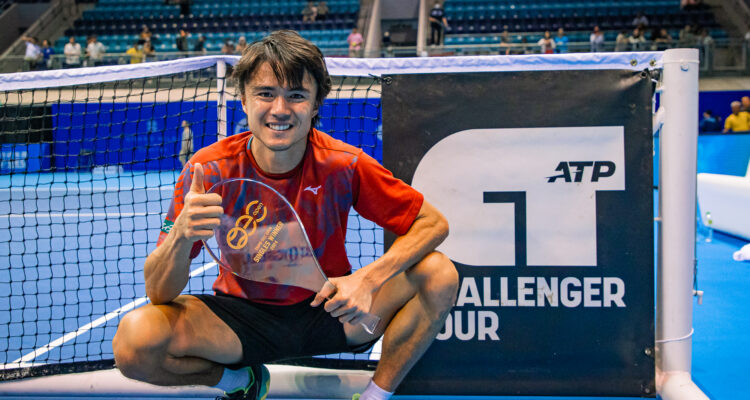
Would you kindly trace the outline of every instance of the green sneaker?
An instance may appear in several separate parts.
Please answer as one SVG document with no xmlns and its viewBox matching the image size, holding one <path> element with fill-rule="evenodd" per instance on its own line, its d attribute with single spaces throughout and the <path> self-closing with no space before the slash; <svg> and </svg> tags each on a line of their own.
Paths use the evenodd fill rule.
<svg viewBox="0 0 750 400">
<path fill-rule="evenodd" d="M 251 366 L 245 368 L 250 376 L 250 380 L 247 386 L 229 393 L 225 392 L 224 396 L 216 398 L 219 400 L 265 400 L 268 394 L 270 385 L 270 374 L 268 370 L 263 364 L 259 366 Z"/>
</svg>

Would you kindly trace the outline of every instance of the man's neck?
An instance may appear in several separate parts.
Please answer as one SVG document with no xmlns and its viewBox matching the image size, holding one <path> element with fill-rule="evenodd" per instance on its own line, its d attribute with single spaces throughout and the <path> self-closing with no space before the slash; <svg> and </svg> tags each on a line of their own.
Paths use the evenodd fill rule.
<svg viewBox="0 0 750 400">
<path fill-rule="evenodd" d="M 250 149 L 257 164 L 264 172 L 272 174 L 283 174 L 288 172 L 295 168 L 302 160 L 304 156 L 308 139 L 306 138 L 286 150 L 280 151 L 274 151 L 264 146 L 260 141 L 251 139 Z"/>
</svg>

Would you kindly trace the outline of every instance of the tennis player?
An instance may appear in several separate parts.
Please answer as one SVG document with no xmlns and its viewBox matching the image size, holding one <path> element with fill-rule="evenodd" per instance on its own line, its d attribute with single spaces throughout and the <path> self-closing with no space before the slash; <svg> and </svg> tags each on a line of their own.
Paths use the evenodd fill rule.
<svg viewBox="0 0 750 400">
<path fill-rule="evenodd" d="M 321 51 L 294 31 L 278 31 L 249 46 L 234 70 L 250 132 L 236 134 L 198 151 L 187 163 L 181 175 L 159 237 L 157 248 L 148 256 L 144 267 L 146 292 L 152 303 L 124 315 L 113 342 L 116 364 L 125 376 L 159 385 L 210 385 L 224 390 L 226 399 L 265 399 L 269 389 L 269 374 L 263 363 L 288 358 L 332 353 L 365 351 L 384 334 L 381 359 L 368 388 L 353 399 L 388 399 L 440 330 L 457 294 L 458 275 L 449 258 L 433 250 L 448 236 L 447 220 L 420 193 L 395 177 L 364 152 L 314 129 L 319 109 L 332 85 Z M 326 287 L 318 294 L 299 288 L 248 281 L 222 271 L 213 286 L 215 295 L 180 295 L 188 282 L 190 261 L 201 251 L 201 239 L 210 239 L 223 211 L 219 194 L 205 192 L 219 180 L 242 176 L 267 183 L 286 197 L 298 212 L 324 271 L 337 290 Z M 353 206 L 362 216 L 399 235 L 389 250 L 379 259 L 353 273 L 344 249 L 348 214 Z M 375 334 L 368 334 L 358 322 L 366 311 L 382 318 Z"/>
</svg>

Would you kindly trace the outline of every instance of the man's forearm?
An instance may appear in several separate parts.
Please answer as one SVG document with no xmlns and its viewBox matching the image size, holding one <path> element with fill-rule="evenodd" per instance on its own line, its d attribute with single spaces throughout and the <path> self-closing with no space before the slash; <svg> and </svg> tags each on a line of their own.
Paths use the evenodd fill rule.
<svg viewBox="0 0 750 400">
<path fill-rule="evenodd" d="M 397 238 L 389 250 L 379 259 L 362 269 L 362 273 L 366 273 L 366 279 L 377 287 L 381 287 L 384 283 L 397 274 L 406 270 L 417 263 L 444 241 L 448 234 L 448 223 L 441 213 L 431 205 L 425 201 L 419 214 L 407 233 Z"/>
<path fill-rule="evenodd" d="M 178 296 L 187 284 L 189 277 L 190 253 L 193 244 L 186 240 L 177 238 L 175 233 L 168 236 L 165 241 L 148 256 L 144 265 L 144 270 L 146 293 L 153 304 L 163 304 L 171 301 Z"/>
</svg>

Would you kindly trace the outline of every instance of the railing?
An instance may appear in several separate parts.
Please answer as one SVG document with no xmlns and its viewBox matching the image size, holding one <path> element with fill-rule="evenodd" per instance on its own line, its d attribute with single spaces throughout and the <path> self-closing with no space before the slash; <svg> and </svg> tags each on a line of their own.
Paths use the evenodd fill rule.
<svg viewBox="0 0 750 400">
<path fill-rule="evenodd" d="M 7 56 L 0 59 L 0 73 L 6 73 L 62 69 L 68 67 L 65 56 L 61 54 L 56 54 L 51 56 L 47 62 L 41 60 L 32 62 L 28 60 L 25 60 L 23 56 Z M 94 66 L 121 65 L 131 63 L 132 55 L 124 53 L 109 53 L 104 55 L 98 60 L 94 60 L 84 57 L 80 57 L 81 62 L 79 66 Z M 220 55 L 220 52 L 160 52 L 151 56 L 147 56 L 144 62 L 163 61 L 189 57 L 208 55 Z M 348 55 L 348 48 L 329 48 L 321 49 L 326 57 L 344 57 Z"/>
<path fill-rule="evenodd" d="M 12 0 L 0 0 L 0 14 L 1 14 L 7 9 L 8 9 L 13 2 Z"/>
<path fill-rule="evenodd" d="M 748 56 L 750 49 L 750 42 L 740 39 L 717 39 L 713 45 L 696 47 L 700 50 L 700 70 L 703 75 L 722 74 L 750 74 L 750 60 Z M 429 56 L 497 55 L 539 54 L 542 49 L 535 43 L 500 43 L 496 41 L 477 44 L 463 44 L 426 47 Z M 405 47 L 389 46 L 382 49 L 380 57 L 401 57 L 416 56 L 416 47 Z M 620 51 L 637 51 L 662 50 L 679 47 L 675 44 L 669 45 L 660 44 L 655 46 L 652 42 L 648 41 L 639 45 L 637 49 L 627 46 Z M 584 52 L 591 52 L 591 46 L 589 42 L 569 42 L 567 51 L 571 53 Z M 603 43 L 601 48 L 603 52 L 613 52 L 617 48 L 615 41 Z"/>
<path fill-rule="evenodd" d="M 57 36 L 62 33 L 61 26 L 70 24 L 78 17 L 80 12 L 78 6 L 74 0 L 52 0 L 48 9 L 23 33 L 27 36 L 33 36 L 41 38 Z M 6 57 L 16 54 L 23 54 L 25 47 L 24 42 L 19 38 L 3 53 Z"/>
</svg>

